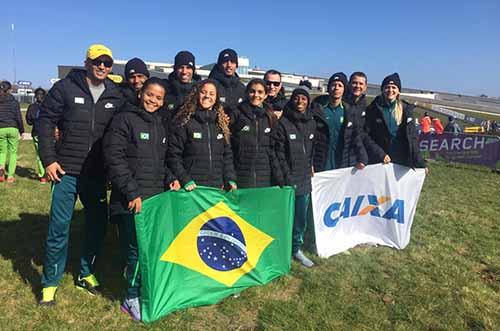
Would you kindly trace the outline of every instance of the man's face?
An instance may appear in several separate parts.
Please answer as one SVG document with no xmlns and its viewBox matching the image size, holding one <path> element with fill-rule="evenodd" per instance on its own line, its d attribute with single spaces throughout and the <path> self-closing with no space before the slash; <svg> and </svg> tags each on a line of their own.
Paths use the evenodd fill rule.
<svg viewBox="0 0 500 331">
<path fill-rule="evenodd" d="M 40 91 L 35 94 L 35 98 L 36 102 L 41 103 L 43 102 L 45 95 L 45 93 Z"/>
<path fill-rule="evenodd" d="M 87 71 L 91 79 L 92 78 L 100 81 L 104 81 L 108 75 L 112 70 L 113 61 L 108 55 L 103 55 L 93 60 L 87 59 L 85 63 Z"/>
<path fill-rule="evenodd" d="M 194 69 L 189 66 L 185 65 L 181 65 L 183 66 L 179 66 L 176 70 L 176 74 L 177 80 L 181 82 L 182 83 L 191 83 L 194 71 L 192 70 Z"/>
<path fill-rule="evenodd" d="M 331 86 L 329 91 L 330 95 L 333 99 L 337 99 L 342 98 L 342 97 L 344 93 L 344 86 L 342 82 L 338 81 L 334 81 L 334 82 Z"/>
<path fill-rule="evenodd" d="M 224 72 L 225 75 L 229 77 L 234 75 L 237 67 L 236 63 L 230 60 L 223 62 L 222 65 Z"/>
<path fill-rule="evenodd" d="M 350 83 L 352 90 L 353 96 L 358 97 L 365 93 L 367 89 L 367 83 L 365 78 L 363 77 L 358 76 L 354 76 Z"/>
<path fill-rule="evenodd" d="M 265 81 L 268 89 L 268 95 L 272 97 L 274 97 L 278 94 L 282 87 L 282 83 L 281 78 L 279 74 L 269 74 L 265 77 Z"/>
<path fill-rule="evenodd" d="M 142 88 L 144 83 L 147 79 L 148 77 L 145 75 L 141 73 L 135 73 L 131 75 L 130 75 L 128 79 L 128 83 L 133 87 L 136 92 L 140 91 Z"/>
</svg>

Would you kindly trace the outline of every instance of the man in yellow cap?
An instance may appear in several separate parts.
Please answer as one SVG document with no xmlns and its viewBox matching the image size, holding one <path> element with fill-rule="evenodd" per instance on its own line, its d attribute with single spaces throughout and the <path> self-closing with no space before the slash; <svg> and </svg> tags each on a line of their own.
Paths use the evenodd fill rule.
<svg viewBox="0 0 500 331">
<path fill-rule="evenodd" d="M 42 297 L 39 305 L 49 306 L 55 304 L 55 294 L 66 265 L 70 224 L 76 199 L 79 197 L 84 207 L 85 225 L 79 275 L 76 281 L 76 286 L 94 295 L 98 293 L 97 289 L 99 284 L 94 274 L 95 261 L 103 242 L 107 221 L 107 202 L 101 146 L 104 131 L 116 111 L 123 103 L 123 98 L 118 88 L 108 77 L 112 69 L 113 59 L 111 50 L 103 45 L 93 45 L 87 50 L 84 69 L 74 69 L 63 79 L 54 84 L 43 101 L 39 117 L 39 147 L 41 160 L 46 169 L 47 177 L 53 182 L 48 231 L 42 278 Z M 57 142 L 53 139 L 56 126 L 59 130 L 60 136 Z"/>
</svg>

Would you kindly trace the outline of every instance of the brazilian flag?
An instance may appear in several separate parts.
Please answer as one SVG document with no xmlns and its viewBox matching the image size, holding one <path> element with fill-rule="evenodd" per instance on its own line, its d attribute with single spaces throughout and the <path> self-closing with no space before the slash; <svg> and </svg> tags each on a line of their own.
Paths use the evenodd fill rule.
<svg viewBox="0 0 500 331">
<path fill-rule="evenodd" d="M 227 296 L 252 286 L 265 284 L 273 279 L 289 272 L 290 268 L 292 224 L 295 198 L 293 189 L 289 187 L 281 188 L 277 187 L 253 189 L 240 189 L 228 193 L 219 189 L 199 187 L 193 191 L 166 192 L 153 197 L 144 202 L 141 213 L 135 216 L 141 273 L 141 298 L 142 318 L 144 322 L 152 322 L 173 311 L 189 307 L 212 304 L 216 303 Z"/>
</svg>

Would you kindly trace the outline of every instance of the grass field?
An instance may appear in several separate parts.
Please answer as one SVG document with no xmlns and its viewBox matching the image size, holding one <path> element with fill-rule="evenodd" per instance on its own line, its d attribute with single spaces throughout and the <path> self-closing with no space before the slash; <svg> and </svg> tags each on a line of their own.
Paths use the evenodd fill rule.
<svg viewBox="0 0 500 331">
<path fill-rule="evenodd" d="M 310 271 L 293 262 L 291 273 L 264 286 L 244 291 L 239 298 L 228 298 L 216 305 L 178 311 L 153 324 L 145 325 L 133 322 L 118 309 L 126 286 L 117 263 L 119 252 L 114 229 L 109 226 L 103 258 L 98 262 L 98 277 L 102 282 L 103 294 L 95 298 L 76 289 L 73 284 L 78 268 L 78 253 L 83 221 L 81 206 L 77 206 L 71 232 L 70 258 L 58 292 L 58 305 L 52 309 L 38 308 L 43 247 L 47 229 L 50 191 L 49 185 L 42 185 L 33 179 L 34 156 L 31 141 L 22 141 L 20 147 L 16 184 L 1 183 L 0 188 L 0 330 L 454 330 L 500 330 L 500 176 L 476 167 L 458 168 L 435 162 L 431 163 L 414 221 L 411 243 L 402 251 L 382 247 L 359 247 L 328 259 L 313 258 L 318 266 Z"/>
</svg>

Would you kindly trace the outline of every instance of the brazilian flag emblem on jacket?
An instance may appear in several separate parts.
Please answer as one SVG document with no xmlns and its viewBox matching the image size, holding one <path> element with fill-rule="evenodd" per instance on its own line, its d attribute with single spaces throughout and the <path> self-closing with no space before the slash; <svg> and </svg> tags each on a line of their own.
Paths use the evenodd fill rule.
<svg viewBox="0 0 500 331">
<path fill-rule="evenodd" d="M 228 193 L 218 189 L 199 187 L 193 191 L 166 192 L 144 201 L 142 212 L 136 216 L 136 225 L 141 273 L 141 283 L 142 317 L 144 322 L 151 322 L 173 311 L 184 308 L 215 303 L 227 296 L 240 291 L 251 286 L 262 285 L 290 271 L 291 237 L 293 220 L 294 194 L 292 188 L 281 188 L 241 189 Z"/>
</svg>

